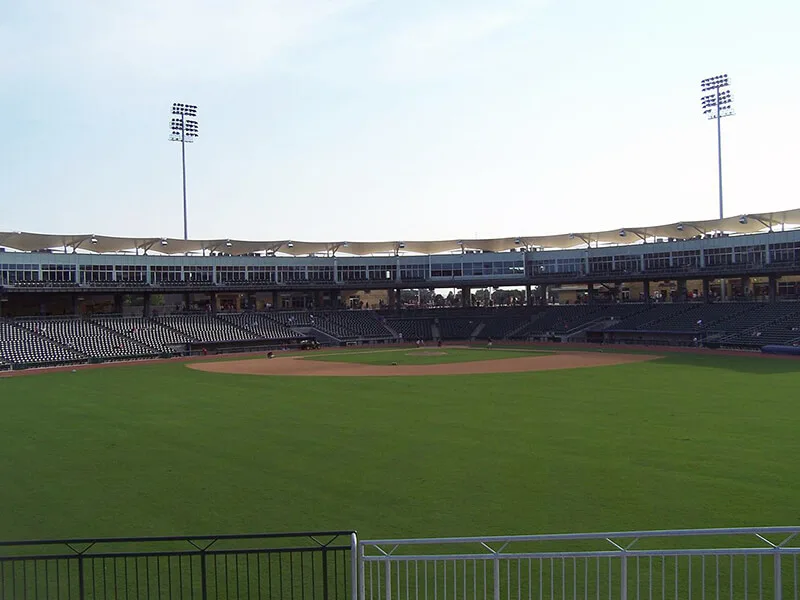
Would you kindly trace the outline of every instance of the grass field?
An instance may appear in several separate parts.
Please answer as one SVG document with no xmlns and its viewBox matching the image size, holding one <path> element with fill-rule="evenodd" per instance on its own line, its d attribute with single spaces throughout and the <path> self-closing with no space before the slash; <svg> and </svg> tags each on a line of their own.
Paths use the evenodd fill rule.
<svg viewBox="0 0 800 600">
<path fill-rule="evenodd" d="M 223 375 L 190 370 L 180 363 L 148 364 L 0 379 L 0 537 L 21 538 L 271 531 L 356 528 L 362 537 L 494 534 L 724 526 L 797 524 L 800 492 L 800 362 L 749 357 L 674 355 L 656 361 L 591 369 L 452 377 L 369 378 L 293 378 Z"/>
<path fill-rule="evenodd" d="M 386 349 L 312 354 L 305 359 L 332 362 L 342 362 L 375 365 L 423 365 L 468 362 L 547 355 L 553 353 L 528 349 L 470 348 L 444 347 L 440 348 L 434 346 L 419 348 Z"/>
</svg>

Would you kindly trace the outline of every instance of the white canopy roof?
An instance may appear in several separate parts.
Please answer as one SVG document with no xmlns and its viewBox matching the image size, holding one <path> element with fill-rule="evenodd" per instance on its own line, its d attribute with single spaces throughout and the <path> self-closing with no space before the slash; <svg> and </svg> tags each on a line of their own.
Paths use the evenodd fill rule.
<svg viewBox="0 0 800 600">
<path fill-rule="evenodd" d="M 657 237 L 662 238 L 689 239 L 696 236 L 717 233 L 743 234 L 800 226 L 800 208 L 785 211 L 751 214 L 713 220 L 680 222 L 664 225 L 644 227 L 624 227 L 607 231 L 483 239 L 459 239 L 431 241 L 335 242 L 313 242 L 288 240 L 254 241 L 227 239 L 193 240 L 153 237 L 118 237 L 89 234 L 66 235 L 17 232 L 0 232 L 0 246 L 26 252 L 48 249 L 68 249 L 100 253 L 114 253 L 138 251 L 149 251 L 162 254 L 183 254 L 201 252 L 224 252 L 236 255 L 267 252 L 298 256 L 339 252 L 343 254 L 360 256 L 401 253 L 420 254 L 440 254 L 464 249 L 499 252 L 525 247 L 552 249 L 564 249 L 589 244 L 630 244 Z"/>
</svg>

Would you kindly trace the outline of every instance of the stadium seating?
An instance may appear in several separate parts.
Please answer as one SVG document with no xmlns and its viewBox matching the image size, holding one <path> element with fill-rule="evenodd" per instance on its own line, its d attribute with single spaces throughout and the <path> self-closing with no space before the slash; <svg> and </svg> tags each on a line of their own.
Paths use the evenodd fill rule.
<svg viewBox="0 0 800 600">
<path fill-rule="evenodd" d="M 92 319 L 99 325 L 124 335 L 142 344 L 163 352 L 167 352 L 196 340 L 189 336 L 174 329 L 158 323 L 150 319 L 138 317 L 107 317 L 103 316 Z"/>
<path fill-rule="evenodd" d="M 87 356 L 73 349 L 62 345 L 28 328 L 18 326 L 0 319 L 0 357 L 3 361 L 16 366 L 26 365 L 41 366 L 68 363 L 81 363 L 87 361 Z"/>
<path fill-rule="evenodd" d="M 433 339 L 432 328 L 433 319 L 427 318 L 409 318 L 411 319 L 401 318 L 397 319 L 387 318 L 387 325 L 400 334 L 403 340 L 408 341 L 424 340 L 429 341 Z"/>
<path fill-rule="evenodd" d="M 752 305 L 741 303 L 724 303 L 712 304 L 699 303 L 686 305 L 685 310 L 675 309 L 668 311 L 659 311 L 667 314 L 647 324 L 646 328 L 652 330 L 682 332 L 715 331 L 726 321 L 733 319 L 749 310 Z"/>
<path fill-rule="evenodd" d="M 478 332 L 477 337 L 480 339 L 503 339 L 509 336 L 531 321 L 531 315 L 516 315 L 514 316 L 506 316 L 488 317 L 483 319 L 484 327 Z"/>
<path fill-rule="evenodd" d="M 269 318 L 289 328 L 296 328 L 317 329 L 328 335 L 335 339 L 344 340 L 351 338 L 351 333 L 346 329 L 333 322 L 331 322 L 324 318 L 322 312 L 315 312 L 297 311 L 287 312 L 282 311 L 266 313 Z"/>
<path fill-rule="evenodd" d="M 200 343 L 245 341 L 259 339 L 258 335 L 240 328 L 233 324 L 206 314 L 190 314 L 186 315 L 170 315 L 154 317 L 155 322 L 172 328 Z"/>
<path fill-rule="evenodd" d="M 0 366 L 49 365 L 156 356 L 169 352 L 183 352 L 192 344 L 240 344 L 241 348 L 252 347 L 264 342 L 294 340 L 310 336 L 328 344 L 354 340 L 373 341 L 393 340 L 401 336 L 404 341 L 433 340 L 436 333 L 446 340 L 468 339 L 474 335 L 481 339 L 528 339 L 586 331 L 604 331 L 626 335 L 633 333 L 647 344 L 648 332 L 656 335 L 650 341 L 657 343 L 686 343 L 685 336 L 704 331 L 703 341 L 729 347 L 756 348 L 771 344 L 800 344 L 800 303 L 700 303 L 557 305 L 519 309 L 444 309 L 409 311 L 396 316 L 365 310 L 319 311 L 278 311 L 207 314 L 176 314 L 151 318 L 102 315 L 89 318 L 54 318 L 0 319 Z"/>
<path fill-rule="evenodd" d="M 342 311 L 317 311 L 311 312 L 301 311 L 264 313 L 270 318 L 288 327 L 299 327 L 316 329 L 336 339 L 343 341 L 362 339 L 394 339 L 393 333 L 386 328 L 373 311 L 349 310 Z"/>
<path fill-rule="evenodd" d="M 536 337 L 550 333 L 559 334 L 564 334 L 568 332 L 588 325 L 593 321 L 600 318 L 599 307 L 591 305 L 566 305 L 562 306 L 550 306 L 538 313 L 536 317 L 513 335 L 513 339 L 525 339 L 531 337 Z"/>
<path fill-rule="evenodd" d="M 722 338 L 721 344 L 730 347 L 760 347 L 770 344 L 789 345 L 800 341 L 800 304 L 792 302 L 756 305 L 751 312 L 738 322 L 735 333 L 728 329 L 728 335 Z"/>
<path fill-rule="evenodd" d="M 63 346 L 67 346 L 90 358 L 114 359 L 153 356 L 158 354 L 154 348 L 140 343 L 132 339 L 90 321 L 72 318 L 68 319 L 24 320 L 16 322 L 18 326 L 26 328 L 50 339 Z"/>
<path fill-rule="evenodd" d="M 609 330 L 624 331 L 635 331 L 645 329 L 655 329 L 649 325 L 681 314 L 691 310 L 694 305 L 686 303 L 678 303 L 676 304 L 653 304 L 646 307 L 638 312 L 623 318 L 616 324 L 609 328 Z"/>
<path fill-rule="evenodd" d="M 288 327 L 259 313 L 221 313 L 219 318 L 234 325 L 239 328 L 251 332 L 260 337 L 269 340 L 281 340 L 298 339 L 303 335 Z"/>
<path fill-rule="evenodd" d="M 387 329 L 373 311 L 353 310 L 347 310 L 345 311 L 332 311 L 326 312 L 323 316 L 326 322 L 335 324 L 340 327 L 346 330 L 350 333 L 349 337 L 370 338 L 382 339 L 394 337 L 393 333 Z"/>
<path fill-rule="evenodd" d="M 472 318 L 461 317 L 463 318 L 438 318 L 438 326 L 441 338 L 444 340 L 464 340 L 469 339 L 478 326 L 482 323 L 482 319 L 478 317 Z"/>
</svg>

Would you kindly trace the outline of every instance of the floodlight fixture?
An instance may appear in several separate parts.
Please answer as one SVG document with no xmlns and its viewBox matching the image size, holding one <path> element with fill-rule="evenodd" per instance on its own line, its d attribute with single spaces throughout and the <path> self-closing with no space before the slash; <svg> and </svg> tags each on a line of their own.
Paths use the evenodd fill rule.
<svg viewBox="0 0 800 600">
<path fill-rule="evenodd" d="M 707 91 L 721 88 L 722 87 L 726 87 L 729 85 L 728 74 L 723 74 L 701 80 L 701 91 Z"/>
<path fill-rule="evenodd" d="M 181 103 L 173 103 L 172 108 L 172 114 L 176 116 L 170 120 L 170 141 L 181 142 L 183 196 L 184 240 L 188 240 L 188 224 L 187 205 L 186 182 L 186 171 L 185 148 L 186 143 L 192 143 L 199 135 L 199 125 L 196 119 L 197 115 L 197 105 Z"/>
<path fill-rule="evenodd" d="M 197 114 L 197 107 L 196 105 L 181 103 L 173 103 L 172 108 L 172 114 L 176 115 L 185 116 L 195 117 Z"/>
</svg>

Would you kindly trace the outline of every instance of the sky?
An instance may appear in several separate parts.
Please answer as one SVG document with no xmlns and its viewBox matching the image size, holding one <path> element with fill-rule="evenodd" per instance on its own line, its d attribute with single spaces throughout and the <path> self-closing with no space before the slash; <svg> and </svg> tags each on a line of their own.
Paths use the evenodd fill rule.
<svg viewBox="0 0 800 600">
<path fill-rule="evenodd" d="M 399 0 L 71 0 L 0 1 L 0 230 L 154 237 L 183 237 L 180 145 L 168 140 L 172 102 L 198 104 L 200 136 L 186 151 L 190 239 L 413 240 L 536 235 L 641 226 L 718 217 L 716 124 L 702 116 L 700 79 L 723 73 L 729 74 L 736 115 L 722 120 L 725 216 L 799 207 L 800 2 L 793 0 Z"/>
</svg>

